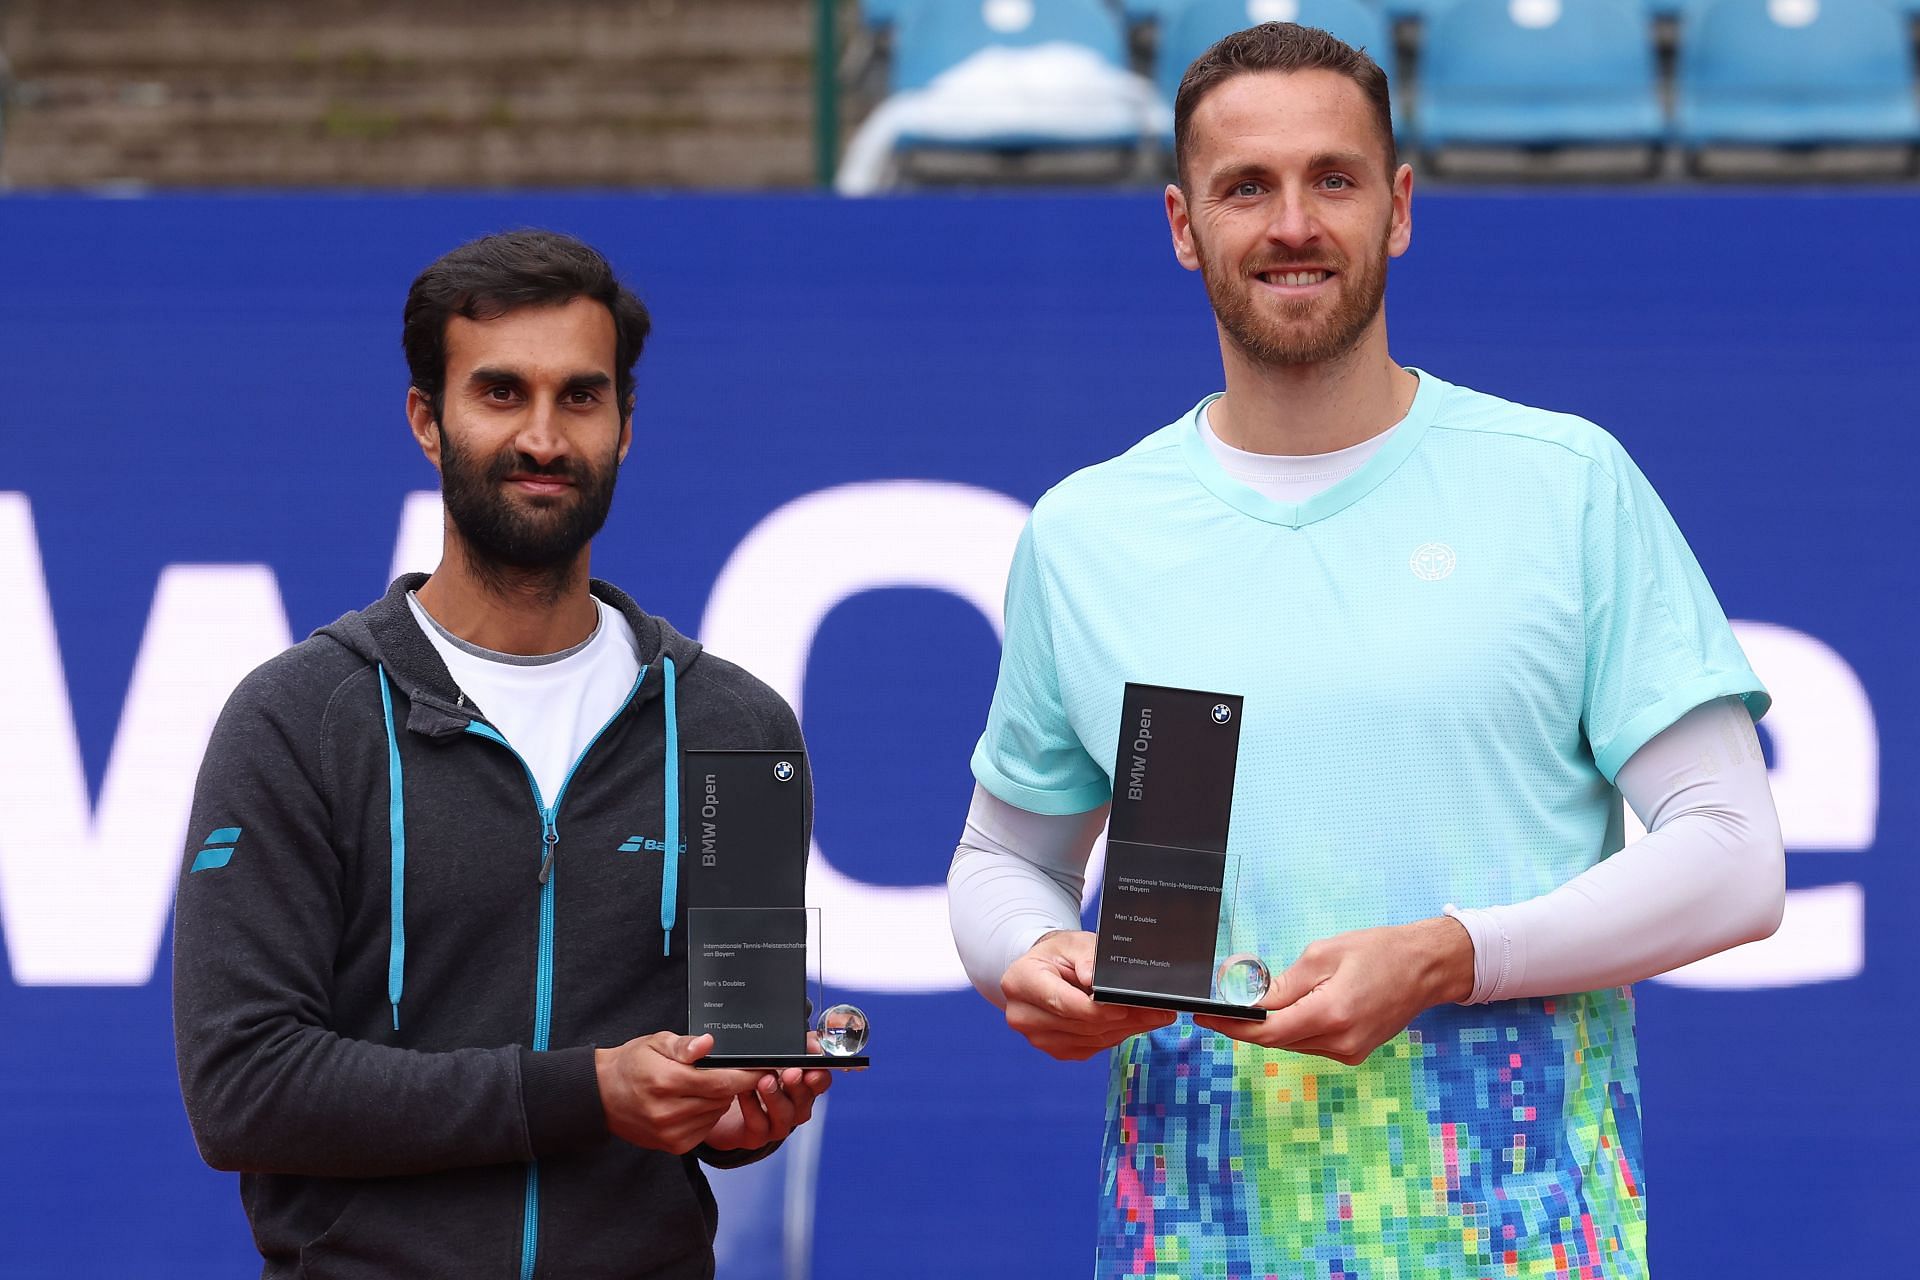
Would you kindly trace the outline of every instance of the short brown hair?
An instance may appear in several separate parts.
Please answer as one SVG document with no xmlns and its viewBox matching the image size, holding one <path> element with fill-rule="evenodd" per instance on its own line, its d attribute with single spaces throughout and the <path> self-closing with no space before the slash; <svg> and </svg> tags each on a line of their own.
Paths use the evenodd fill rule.
<svg viewBox="0 0 1920 1280">
<path fill-rule="evenodd" d="M 1399 164 L 1393 132 L 1389 85 L 1385 71 L 1367 54 L 1321 29 L 1290 23 L 1268 22 L 1225 36 L 1197 58 L 1183 75 L 1175 100 L 1175 165 L 1183 187 L 1186 180 L 1186 154 L 1189 148 L 1193 114 L 1205 96 L 1221 84 L 1240 74 L 1269 71 L 1289 73 L 1306 70 L 1328 70 L 1346 77 L 1358 85 L 1371 105 L 1386 149 L 1389 177 Z"/>
</svg>

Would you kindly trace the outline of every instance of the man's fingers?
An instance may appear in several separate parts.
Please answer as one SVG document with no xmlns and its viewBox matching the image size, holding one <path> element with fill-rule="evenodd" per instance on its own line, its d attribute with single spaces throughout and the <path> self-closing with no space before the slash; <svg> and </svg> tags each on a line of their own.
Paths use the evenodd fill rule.
<svg viewBox="0 0 1920 1280">
<path fill-rule="evenodd" d="M 1084 1021 L 1095 1016 L 1097 1008 L 1089 995 L 1066 982 L 1054 971 L 1040 964 L 1025 965 L 1017 981 L 1009 981 L 1003 985 L 1009 1014 L 1022 1007 L 1035 1010 L 1044 1015 L 1064 1020 Z"/>
<path fill-rule="evenodd" d="M 713 1049 L 714 1039 L 711 1034 L 703 1034 L 698 1036 L 676 1035 L 664 1046 L 663 1051 L 666 1055 L 681 1063 L 690 1065 L 708 1054 Z"/>
<path fill-rule="evenodd" d="M 1098 1002 L 1088 999 L 1085 1014 L 1062 1020 L 1091 1030 L 1109 1034 L 1116 1032 L 1131 1034 L 1164 1026 L 1173 1022 L 1178 1016 L 1172 1011 Z"/>
<path fill-rule="evenodd" d="M 1099 1017 L 1103 1011 L 1087 992 L 1062 980 L 1056 980 L 1048 985 L 1043 995 L 1043 1005 L 1057 1017 L 1079 1021 L 1086 1021 Z"/>
<path fill-rule="evenodd" d="M 1241 1019 L 1220 1017 L 1212 1015 L 1196 1014 L 1194 1018 L 1195 1025 L 1233 1039 L 1263 1047 L 1282 1047 L 1272 1036 L 1272 1014 L 1264 1021 L 1257 1022 Z"/>
<path fill-rule="evenodd" d="M 1345 1029 L 1331 1015 L 1327 1001 L 1302 998 L 1271 1010 L 1263 1021 L 1257 1022 L 1197 1014 L 1195 1023 L 1235 1039 L 1268 1047 L 1291 1048 L 1297 1042 Z"/>
<path fill-rule="evenodd" d="M 1057 975 L 1036 966 L 1032 982 L 1022 982 L 1009 992 L 1009 1011 L 1017 1004 L 1032 1006 L 1062 1021 L 1115 1028 L 1134 1025 L 1159 1026 L 1172 1021 L 1174 1016 L 1170 1011 L 1143 1009 L 1139 1007 L 1098 1002 L 1088 993 Z"/>
<path fill-rule="evenodd" d="M 804 1092 L 809 1103 L 813 1097 L 825 1092 L 831 1084 L 833 1072 L 824 1069 L 804 1070 L 800 1068 L 787 1068 L 781 1074 L 781 1086 L 791 1095 L 798 1096 Z"/>
<path fill-rule="evenodd" d="M 1322 941 L 1310 944 L 1292 964 L 1274 976 L 1268 990 L 1259 1002 L 1261 1006 L 1270 1009 L 1284 1009 L 1306 997 L 1331 978 L 1339 967 L 1340 954 L 1337 945 L 1331 947 Z"/>
<path fill-rule="evenodd" d="M 770 1075 L 762 1079 L 757 1100 L 764 1109 L 769 1126 L 769 1137 L 785 1137 L 798 1124 L 796 1100 L 783 1089 L 777 1075 Z"/>
<path fill-rule="evenodd" d="M 742 1122 L 737 1136 L 740 1149 L 749 1149 L 765 1145 L 773 1136 L 777 1123 L 763 1107 L 764 1097 L 756 1092 L 736 1096 L 733 1103 L 739 1110 Z"/>
<path fill-rule="evenodd" d="M 1090 1014 L 1085 1017 L 1075 1017 L 1061 1012 L 1058 1007 L 1045 1003 L 1020 1003 L 1008 1005 L 1007 1022 L 1023 1034 L 1030 1035 L 1055 1029 L 1071 1030 L 1076 1034 L 1093 1034 L 1103 1028 L 1105 1020 L 1095 1018 Z"/>
<path fill-rule="evenodd" d="M 1261 1043 L 1276 1047 L 1288 1048 L 1330 1033 L 1334 1028 L 1327 1026 L 1323 1020 L 1314 1016 L 1311 1009 L 1303 1009 L 1299 1006 L 1292 1006 L 1287 1009 L 1273 1013 L 1259 1029 Z"/>
<path fill-rule="evenodd" d="M 1060 939 L 1062 946 L 1059 953 L 1070 980 L 1082 990 L 1091 990 L 1096 962 L 1096 940 L 1093 934 L 1081 930 L 1070 934 L 1062 935 Z"/>
<path fill-rule="evenodd" d="M 1178 1015 L 1172 1010 L 1114 1004 L 1098 1004 L 1098 1008 L 1113 1015 L 1108 1021 L 1113 1025 L 1127 1025 L 1143 1030 L 1155 1029 L 1173 1023 Z"/>
<path fill-rule="evenodd" d="M 1093 935 L 1082 931 L 1062 931 L 1047 936 L 1009 967 L 1002 979 L 1002 992 L 1011 1000 L 1019 997 L 1023 989 L 1045 990 L 1057 983 L 1084 992 L 1091 987 L 1095 952 Z"/>
<path fill-rule="evenodd" d="M 796 1128 L 808 1122 L 811 1118 L 817 1096 L 802 1085 L 788 1092 L 788 1096 L 792 1099 L 794 1111 L 791 1127 Z"/>
<path fill-rule="evenodd" d="M 1071 971 L 1050 958 L 1030 957 L 1018 961 L 1009 970 L 1002 984 L 1002 990 L 1010 1005 L 1016 1003 L 1037 1004 L 1063 1012 L 1069 1008 L 1090 1008 L 1092 1004 L 1090 995 L 1070 981 Z"/>
<path fill-rule="evenodd" d="M 694 1079 L 685 1086 L 688 1094 L 716 1101 L 754 1092 L 762 1075 L 754 1071 L 734 1069 L 709 1069 L 690 1072 Z"/>
<path fill-rule="evenodd" d="M 1088 1058 L 1134 1036 L 1171 1023 L 1175 1016 L 1172 1012 L 1096 1002 L 1090 992 L 1095 956 L 1095 937 L 1083 931 L 1063 931 L 1044 938 L 1026 955 L 1009 967 L 1001 983 L 1008 1024 L 1042 1051 L 1057 1058 Z"/>
<path fill-rule="evenodd" d="M 1066 1036 L 1109 1047 L 1123 1040 L 1171 1024 L 1176 1016 L 1171 1011 L 1144 1009 L 1127 1006 L 1095 1005 L 1090 1002 L 1084 1017 L 1063 1016 L 1053 1008 L 1035 1005 L 1009 1005 L 1007 1018 L 1010 1025 L 1031 1040 L 1039 1036 Z"/>
</svg>

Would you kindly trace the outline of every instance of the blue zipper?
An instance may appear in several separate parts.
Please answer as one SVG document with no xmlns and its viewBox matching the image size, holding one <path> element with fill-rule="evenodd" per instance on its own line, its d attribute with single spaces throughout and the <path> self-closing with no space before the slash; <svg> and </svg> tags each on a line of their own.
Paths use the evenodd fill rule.
<svg viewBox="0 0 1920 1280">
<path fill-rule="evenodd" d="M 525 773 L 542 822 L 542 842 L 537 880 L 540 886 L 539 935 L 536 968 L 536 1004 L 532 1050 L 542 1053 L 549 1048 L 552 1012 L 555 861 L 558 846 L 557 813 L 574 775 L 598 741 L 634 700 L 649 670 L 643 665 L 623 702 L 587 743 L 566 774 L 551 806 L 545 804 L 537 781 L 525 760 L 497 730 L 479 720 L 469 720 L 465 731 L 499 744 L 513 754 Z M 521 1280 L 532 1280 L 537 1259 L 539 1198 L 537 1160 L 529 1162 L 524 1203 Z"/>
</svg>

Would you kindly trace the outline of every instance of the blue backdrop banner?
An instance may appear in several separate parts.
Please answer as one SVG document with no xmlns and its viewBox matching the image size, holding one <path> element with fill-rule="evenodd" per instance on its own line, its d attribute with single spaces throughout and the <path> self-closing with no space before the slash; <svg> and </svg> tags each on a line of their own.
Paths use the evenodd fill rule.
<svg viewBox="0 0 1920 1280">
<path fill-rule="evenodd" d="M 523 224 L 565 229 L 602 247 L 648 302 L 657 327 L 639 368 L 636 440 L 594 570 L 780 689 L 803 715 L 820 801 L 810 893 L 826 916 L 825 984 L 872 1015 L 874 1070 L 838 1081 L 820 1122 L 767 1166 L 714 1176 L 724 1204 L 721 1275 L 726 1278 L 1073 1276 L 1090 1268 L 1105 1064 L 1059 1065 L 1027 1047 L 966 984 L 947 936 L 942 880 L 971 786 L 966 763 L 994 682 L 1006 561 L 1029 504 L 1067 472 L 1121 451 L 1219 385 L 1218 353 L 1201 286 L 1173 262 L 1157 195 L 881 200 L 673 197 L 8 199 L 0 202 L 0 1070 L 0 1277 L 234 1277 L 258 1272 L 234 1178 L 198 1161 L 177 1092 L 169 1020 L 169 908 L 198 757 L 220 702 L 246 670 L 438 554 L 436 481 L 405 430 L 400 304 L 415 272 L 461 239 Z M 1780 935 L 1639 988 L 1652 1265 L 1664 1276 L 1896 1275 L 1916 1192 L 1912 997 L 1920 934 L 1902 915 L 1919 893 L 1915 731 L 1916 509 L 1902 466 L 1920 338 L 1920 200 L 1908 193 L 1446 194 L 1416 198 L 1414 249 L 1391 273 L 1393 353 L 1450 381 L 1593 418 L 1622 439 L 1675 513 L 1777 704 L 1763 735 L 1789 848 L 1790 906 Z"/>
</svg>

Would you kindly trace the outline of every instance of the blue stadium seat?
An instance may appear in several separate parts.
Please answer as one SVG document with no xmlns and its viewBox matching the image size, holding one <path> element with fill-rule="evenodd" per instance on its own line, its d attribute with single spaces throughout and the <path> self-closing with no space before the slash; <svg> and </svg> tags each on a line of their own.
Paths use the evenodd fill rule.
<svg viewBox="0 0 1920 1280">
<path fill-rule="evenodd" d="M 1456 0 L 1384 0 L 1383 11 L 1389 19 L 1394 21 L 1409 20 L 1430 23 L 1442 12 L 1451 7 Z"/>
<path fill-rule="evenodd" d="M 894 38 L 891 88 L 895 91 L 923 88 L 940 74 L 976 53 L 991 47 L 1026 47 L 1053 42 L 1066 42 L 1086 47 L 1119 69 L 1127 66 L 1119 18 L 1097 0 L 921 0 L 902 12 Z"/>
<path fill-rule="evenodd" d="M 1128 66 L 1120 15 L 1101 0 L 918 0 L 904 11 L 893 37 L 892 91 L 901 98 L 931 86 L 937 79 L 979 55 L 1043 47 L 1072 49 L 1074 55 L 1048 64 L 1047 77 L 1064 64 L 1088 79 L 1086 100 L 1075 98 L 1077 85 L 1054 83 L 1051 98 L 1033 118 L 1023 117 L 1017 96 L 1010 116 L 999 113 L 1000 103 L 973 98 L 975 87 L 959 90 L 966 102 L 980 106 L 985 123 L 973 124 L 967 107 L 954 104 L 952 117 L 936 125 L 920 119 L 902 125 L 890 144 L 894 152 L 917 152 L 920 161 L 933 160 L 935 153 L 1079 154 L 1099 159 L 1114 170 L 1105 180 L 1116 180 L 1131 168 L 1143 140 L 1152 136 L 1155 94 Z M 1009 68 L 1003 57 L 987 71 L 988 83 Z"/>
<path fill-rule="evenodd" d="M 1287 21 L 1323 29 L 1351 45 L 1365 49 L 1388 73 L 1391 83 L 1394 73 L 1393 42 L 1385 17 L 1359 0 L 1190 0 L 1186 8 L 1161 38 L 1157 55 L 1156 81 L 1170 108 L 1187 67 L 1210 46 L 1224 36 L 1268 20 Z M 1171 146 L 1170 134 L 1164 141 Z"/>
<path fill-rule="evenodd" d="M 1469 145 L 1526 147 L 1593 144 L 1653 144 L 1664 136 L 1654 54 L 1640 0 L 1459 0 L 1432 21 L 1422 47 L 1421 84 L 1414 129 L 1423 148 Z"/>
<path fill-rule="evenodd" d="M 868 27 L 877 29 L 892 27 L 898 23 L 906 10 L 922 0 L 860 0 L 859 9 L 862 20 Z"/>
<path fill-rule="evenodd" d="M 1906 18 L 1879 0 L 1715 0 L 1683 27 L 1677 81 L 1675 134 L 1685 145 L 1899 143 L 1920 141 L 1920 108 L 1914 96 L 1913 46 Z"/>
<path fill-rule="evenodd" d="M 1151 22 L 1157 24 L 1163 34 L 1194 0 L 1121 0 L 1121 10 L 1127 22 L 1131 24 Z"/>
<path fill-rule="evenodd" d="M 1649 11 L 1671 16 L 1684 21 L 1699 21 L 1716 0 L 1646 0 Z M 1920 0 L 1881 0 L 1882 3 L 1910 16 L 1920 17 Z M 1797 11 L 1790 5 L 1784 12 L 1791 21 Z"/>
</svg>

